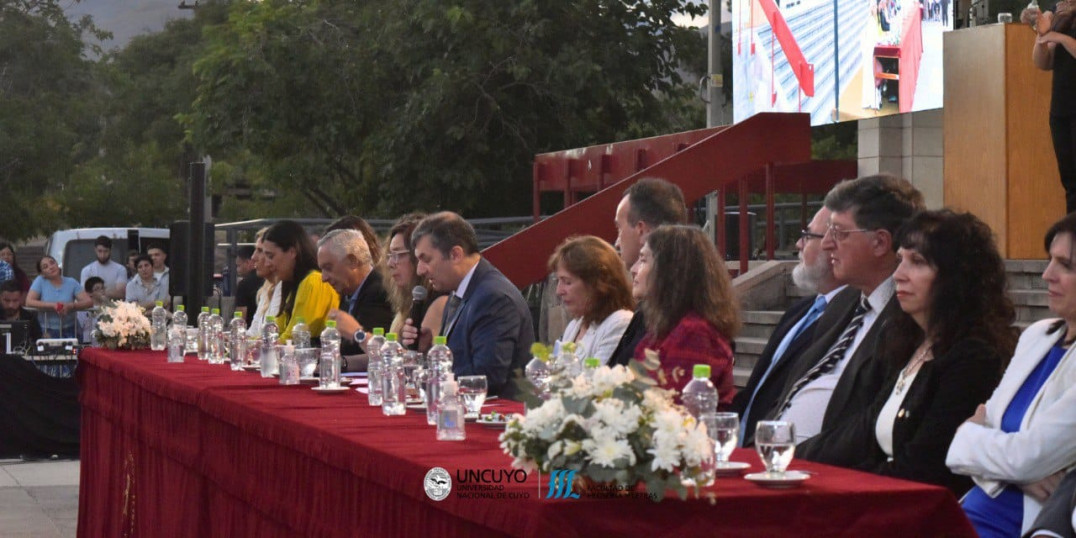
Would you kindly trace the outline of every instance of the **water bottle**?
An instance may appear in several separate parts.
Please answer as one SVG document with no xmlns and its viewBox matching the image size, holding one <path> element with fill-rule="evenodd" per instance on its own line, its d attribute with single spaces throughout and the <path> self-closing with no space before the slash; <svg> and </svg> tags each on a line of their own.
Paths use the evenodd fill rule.
<svg viewBox="0 0 1076 538">
<path fill-rule="evenodd" d="M 406 393 L 403 354 L 404 348 L 398 343 L 396 333 L 387 333 L 385 343 L 380 350 L 380 354 L 382 365 L 382 413 L 387 416 L 397 416 L 406 414 Z"/>
<path fill-rule="evenodd" d="M 446 336 L 435 336 L 434 345 L 427 353 L 429 374 L 426 390 L 427 400 L 427 424 L 436 426 L 438 418 L 438 408 L 441 392 L 441 384 L 452 374 L 453 358 L 451 350 L 446 346 Z"/>
<path fill-rule="evenodd" d="M 208 329 L 207 334 L 207 359 L 210 364 L 223 364 L 225 357 L 224 332 L 223 330 L 224 324 L 219 308 L 213 308 L 207 322 Z"/>
<path fill-rule="evenodd" d="M 208 356 L 208 319 L 210 315 L 209 306 L 203 306 L 197 318 L 198 335 L 197 358 L 200 360 L 206 360 Z"/>
<path fill-rule="evenodd" d="M 276 348 L 279 332 L 274 316 L 266 316 L 262 329 L 260 372 L 262 377 L 271 377 L 278 372 L 278 366 L 276 354 Z"/>
<path fill-rule="evenodd" d="M 583 373 L 588 380 L 592 380 L 594 373 L 601 365 L 600 360 L 595 357 L 590 357 L 584 360 L 584 369 Z"/>
<path fill-rule="evenodd" d="M 372 330 L 373 335 L 367 342 L 366 347 L 368 358 L 368 365 L 367 369 L 368 377 L 368 401 L 370 406 L 381 406 L 383 402 L 382 395 L 382 378 L 383 366 L 380 355 L 381 348 L 386 341 L 384 335 L 384 328 L 378 327 Z"/>
<path fill-rule="evenodd" d="M 156 305 L 151 312 L 151 350 L 165 350 L 167 343 L 167 312 L 163 307 L 163 301 L 156 301 Z"/>
<path fill-rule="evenodd" d="M 179 304 L 181 305 L 176 306 L 172 318 L 172 324 L 180 327 L 186 330 L 188 323 L 188 318 L 183 304 Z"/>
<path fill-rule="evenodd" d="M 167 361 L 170 363 L 180 363 L 184 362 L 186 349 L 186 327 L 173 322 L 168 331 L 168 352 Z"/>
<path fill-rule="evenodd" d="M 338 388 L 340 384 L 340 342 L 341 338 L 334 320 L 329 320 L 320 336 L 321 344 L 321 355 L 319 371 L 319 386 L 323 388 Z"/>
<path fill-rule="evenodd" d="M 298 361 L 295 352 L 295 347 L 289 339 L 283 347 L 283 353 L 280 361 L 279 372 L 279 383 L 282 385 L 295 385 L 300 383 L 300 374 Z"/>
<path fill-rule="evenodd" d="M 441 388 L 441 399 L 438 405 L 438 415 L 436 439 L 441 440 L 456 441 L 465 439 L 465 426 L 464 409 L 458 398 L 458 386 L 451 374 L 448 380 L 444 382 Z"/>
<path fill-rule="evenodd" d="M 247 328 L 242 312 L 236 311 L 232 319 L 229 324 L 230 342 L 230 347 L 229 352 L 232 370 L 242 370 L 245 363 L 247 352 L 247 336 L 246 332 Z"/>
<path fill-rule="evenodd" d="M 718 391 L 710 381 L 711 369 L 710 365 L 704 364 L 695 364 L 693 370 L 693 379 L 685 385 L 682 391 L 681 400 L 686 409 L 697 419 L 704 413 L 716 412 L 718 403 Z"/>
<path fill-rule="evenodd" d="M 296 323 L 292 329 L 292 339 L 297 349 L 304 349 L 310 347 L 311 337 L 310 331 L 303 317 L 296 317 Z"/>
<path fill-rule="evenodd" d="M 576 355 L 576 344 L 572 342 L 563 343 L 560 349 L 560 354 L 557 360 L 557 365 L 561 368 L 562 372 L 571 378 L 574 378 L 582 372 L 582 363 Z"/>
</svg>

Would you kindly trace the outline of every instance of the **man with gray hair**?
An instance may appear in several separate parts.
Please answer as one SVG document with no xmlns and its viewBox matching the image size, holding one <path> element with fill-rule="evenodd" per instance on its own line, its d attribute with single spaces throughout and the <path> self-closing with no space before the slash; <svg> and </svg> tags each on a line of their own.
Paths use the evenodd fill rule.
<svg viewBox="0 0 1076 538">
<path fill-rule="evenodd" d="M 368 245 L 360 232 L 348 228 L 330 232 L 318 241 L 317 262 L 322 275 L 322 280 L 330 284 L 340 296 L 341 302 L 338 309 L 330 310 L 329 319 L 336 320 L 338 329 L 342 337 L 341 354 L 345 356 L 364 354 L 362 344 L 366 338 L 366 328 L 387 327 L 391 324 L 394 315 L 380 273 L 374 270 L 371 253 Z"/>
</svg>

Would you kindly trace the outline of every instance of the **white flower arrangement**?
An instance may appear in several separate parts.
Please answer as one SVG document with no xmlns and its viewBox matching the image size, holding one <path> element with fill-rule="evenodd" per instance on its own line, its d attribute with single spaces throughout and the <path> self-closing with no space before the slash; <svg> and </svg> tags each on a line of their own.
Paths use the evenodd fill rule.
<svg viewBox="0 0 1076 538">
<path fill-rule="evenodd" d="M 544 401 L 532 396 L 534 392 L 522 391 L 528 398 L 528 412 L 511 416 L 500 439 L 503 451 L 514 458 L 512 467 L 545 472 L 567 468 L 594 482 L 630 487 L 645 481 L 649 497 L 660 501 L 668 489 L 676 490 L 683 499 L 688 494 L 683 479 L 701 479 L 710 471 L 714 450 L 704 426 L 696 428 L 696 421 L 683 407 L 673 403 L 673 391 L 661 390 L 643 368 L 654 370 L 655 365 L 633 362 L 631 366 L 599 367 L 588 377 L 586 373 L 573 377 L 555 373 L 550 383 L 550 398 Z M 534 389 L 523 380 L 523 389 Z M 657 362 L 652 357 L 646 363 Z"/>
<path fill-rule="evenodd" d="M 150 339 L 151 323 L 136 303 L 119 301 L 111 303 L 103 307 L 97 317 L 96 328 L 93 334 L 95 340 L 103 347 L 114 349 L 144 349 L 149 347 Z"/>
</svg>

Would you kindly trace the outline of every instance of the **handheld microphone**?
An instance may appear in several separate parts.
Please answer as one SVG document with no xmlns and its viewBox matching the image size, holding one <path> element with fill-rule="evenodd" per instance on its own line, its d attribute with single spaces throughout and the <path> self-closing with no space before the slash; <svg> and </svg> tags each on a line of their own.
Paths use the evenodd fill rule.
<svg viewBox="0 0 1076 538">
<path fill-rule="evenodd" d="M 426 288 L 420 285 L 416 285 L 412 291 L 412 297 L 413 301 L 409 316 L 415 326 L 419 331 L 420 338 L 421 332 L 422 320 L 421 315 L 425 309 L 425 301 L 427 296 L 427 292 Z M 419 338 L 416 339 L 408 348 L 412 350 L 418 350 Z"/>
</svg>

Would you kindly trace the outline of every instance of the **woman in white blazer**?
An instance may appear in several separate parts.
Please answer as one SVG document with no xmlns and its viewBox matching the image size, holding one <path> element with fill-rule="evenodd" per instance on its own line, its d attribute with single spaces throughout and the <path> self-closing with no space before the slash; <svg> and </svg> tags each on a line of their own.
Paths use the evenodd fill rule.
<svg viewBox="0 0 1076 538">
<path fill-rule="evenodd" d="M 555 272 L 557 280 L 556 294 L 572 318 L 561 338 L 561 342 L 575 342 L 577 346 L 576 355 L 581 358 L 597 357 L 603 365 L 608 363 L 632 317 L 634 304 L 628 274 L 621 258 L 610 244 L 596 236 L 580 236 L 570 238 L 563 242 L 549 259 L 549 269 Z"/>
<path fill-rule="evenodd" d="M 1043 276 L 1048 286 L 1050 310 L 1061 317 L 1037 322 L 1024 331 L 1002 380 L 985 405 L 980 405 L 975 415 L 959 428 L 949 449 L 946 462 L 953 472 L 970 476 L 977 485 L 963 499 L 964 510 L 981 536 L 1019 536 L 1028 529 L 1065 470 L 1076 463 L 1076 358 L 1072 357 L 1076 336 L 1076 216 L 1075 212 L 1058 221 L 1047 233 L 1045 243 L 1050 259 Z"/>
</svg>

